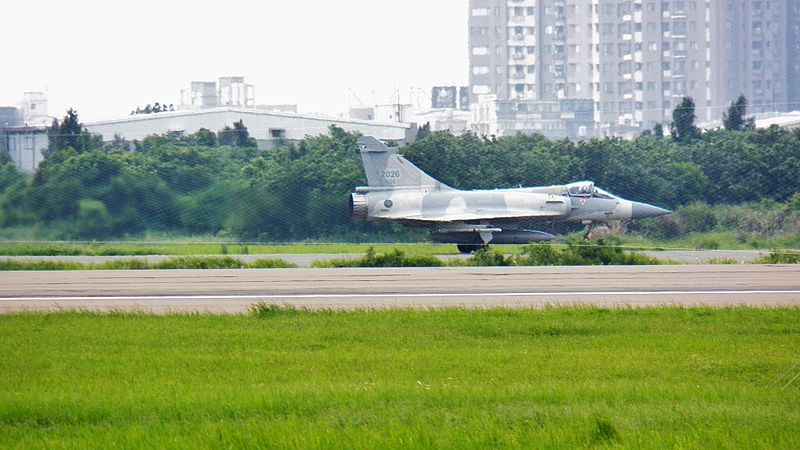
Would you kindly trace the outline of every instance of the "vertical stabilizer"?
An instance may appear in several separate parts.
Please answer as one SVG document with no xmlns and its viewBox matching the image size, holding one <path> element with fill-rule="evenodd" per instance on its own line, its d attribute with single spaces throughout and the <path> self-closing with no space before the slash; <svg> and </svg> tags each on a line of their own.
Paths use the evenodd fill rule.
<svg viewBox="0 0 800 450">
<path fill-rule="evenodd" d="M 387 146 L 373 136 L 365 136 L 358 139 L 358 150 L 361 155 L 369 187 L 387 189 L 423 189 L 432 190 L 451 189 L 428 175 L 406 159 L 397 154 L 397 148 Z"/>
</svg>

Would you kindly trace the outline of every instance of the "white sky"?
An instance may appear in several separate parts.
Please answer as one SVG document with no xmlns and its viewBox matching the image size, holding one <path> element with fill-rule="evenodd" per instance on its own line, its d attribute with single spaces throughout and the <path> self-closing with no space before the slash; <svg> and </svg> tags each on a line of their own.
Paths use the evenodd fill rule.
<svg viewBox="0 0 800 450">
<path fill-rule="evenodd" d="M 62 117 L 67 108 L 74 107 L 85 121 L 124 116 L 137 107 L 156 102 L 180 104 L 180 89 L 188 89 L 190 81 L 216 81 L 219 76 L 243 76 L 255 86 L 257 104 L 298 103 L 301 112 L 339 113 L 359 104 L 348 92 L 350 88 L 364 104 L 389 102 L 396 87 L 403 101 L 408 101 L 411 87 L 429 88 L 434 85 L 466 85 L 468 80 L 467 0 L 290 0 L 268 1 L 110 0 L 1 0 L 0 5 L 0 106 L 16 106 L 25 91 L 48 89 L 48 114 Z"/>
</svg>

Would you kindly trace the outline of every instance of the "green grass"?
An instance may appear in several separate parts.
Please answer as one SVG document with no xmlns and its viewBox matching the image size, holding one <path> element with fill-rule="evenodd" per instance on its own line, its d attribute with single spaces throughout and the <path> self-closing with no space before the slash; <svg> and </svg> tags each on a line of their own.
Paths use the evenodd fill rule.
<svg viewBox="0 0 800 450">
<path fill-rule="evenodd" d="M 239 259 L 228 257 L 196 256 L 183 256 L 171 258 L 156 262 L 151 262 L 141 259 L 126 259 L 84 264 L 76 262 L 60 261 L 23 261 L 7 259 L 0 261 L 0 271 L 39 270 L 138 270 L 163 269 L 229 269 L 252 268 L 290 268 L 297 267 L 297 265 L 279 258 L 263 258 L 249 262 L 245 262 Z"/>
<path fill-rule="evenodd" d="M 782 389 L 792 374 L 779 378 L 800 356 L 800 309 L 698 308 L 602 309 L 598 308 L 392 310 L 337 312 L 313 312 L 261 305 L 253 315 L 171 315 L 68 313 L 2 315 L 0 323 L 0 448 L 635 448 L 800 448 L 800 382 Z"/>
<path fill-rule="evenodd" d="M 771 251 L 769 255 L 763 256 L 755 261 L 755 263 L 760 264 L 800 264 L 800 252 L 789 252 Z"/>
<path fill-rule="evenodd" d="M 715 231 L 703 233 L 690 233 L 671 239 L 651 239 L 640 235 L 630 234 L 619 236 L 624 246 L 635 248 L 652 249 L 705 249 L 714 250 L 718 249 L 731 250 L 776 249 L 800 249 L 800 235 L 794 234 L 785 234 L 767 237 L 732 231 Z"/>
<path fill-rule="evenodd" d="M 401 250 L 397 248 L 391 250 L 384 253 L 377 253 L 373 247 L 369 247 L 364 256 L 359 258 L 337 258 L 326 260 L 319 260 L 312 262 L 312 267 L 319 268 L 365 267 L 438 267 L 444 265 L 443 261 L 431 255 L 407 255 Z"/>
<path fill-rule="evenodd" d="M 578 265 L 650 265 L 666 263 L 660 260 L 635 252 L 627 252 L 613 239 L 608 241 L 601 239 L 594 245 L 586 245 L 581 241 L 572 241 L 564 245 L 538 244 L 522 246 L 517 253 L 506 255 L 494 249 L 483 248 L 464 258 L 452 258 L 445 261 L 430 255 L 407 255 L 399 249 L 394 249 L 385 253 L 379 253 L 370 247 L 364 256 L 357 258 L 341 258 L 313 261 L 312 267 L 320 268 L 339 267 L 436 267 L 444 265 L 453 266 L 555 266 Z"/>
<path fill-rule="evenodd" d="M 297 254 L 320 253 L 365 253 L 371 246 L 378 251 L 385 252 L 398 248 L 407 253 L 427 255 L 438 254 L 451 254 L 457 252 L 455 245 L 419 243 L 411 244 L 240 244 L 175 242 L 155 243 L 96 243 L 62 242 L 51 243 L 45 242 L 0 242 L 0 255 L 13 256 L 69 256 L 74 255 L 97 256 L 126 255 L 208 255 L 231 254 Z"/>
</svg>

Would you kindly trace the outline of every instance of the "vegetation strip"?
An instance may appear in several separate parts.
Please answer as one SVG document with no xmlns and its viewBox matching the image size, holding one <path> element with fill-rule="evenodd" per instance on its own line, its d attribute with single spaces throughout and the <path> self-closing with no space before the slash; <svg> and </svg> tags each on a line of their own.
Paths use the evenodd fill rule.
<svg viewBox="0 0 800 450">
<path fill-rule="evenodd" d="M 800 308 L 591 308 L 308 311 L 260 303 L 247 315 L 82 313 L 0 315 L 0 448 L 214 447 L 295 448 L 524 448 L 533 445 L 544 448 L 799 448 L 800 384 L 793 382 L 800 345 Z"/>
<path fill-rule="evenodd" d="M 298 266 L 282 259 L 274 258 L 259 259 L 249 262 L 229 257 L 177 257 L 155 262 L 151 262 L 141 259 L 127 259 L 85 264 L 76 262 L 60 261 L 23 261 L 7 259 L 0 261 L 0 270 L 132 270 L 169 269 L 231 269 L 254 268 L 293 268 Z"/>
<path fill-rule="evenodd" d="M 130 242 L 121 243 L 111 242 L 0 242 L 0 255 L 11 256 L 126 256 L 149 255 L 181 255 L 194 256 L 198 255 L 273 254 L 347 253 L 362 253 L 371 248 L 381 251 L 388 251 L 397 248 L 405 252 L 416 254 L 447 254 L 456 252 L 455 246 L 451 245 L 421 243 L 365 244 L 342 244 L 306 243 L 292 244 L 220 243 L 164 242 L 156 243 L 142 242 L 138 243 Z M 519 246 L 502 246 L 514 248 Z"/>
</svg>

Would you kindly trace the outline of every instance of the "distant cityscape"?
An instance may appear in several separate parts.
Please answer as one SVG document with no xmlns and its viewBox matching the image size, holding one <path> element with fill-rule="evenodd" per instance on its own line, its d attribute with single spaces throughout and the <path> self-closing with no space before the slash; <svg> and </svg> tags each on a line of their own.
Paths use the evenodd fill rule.
<svg viewBox="0 0 800 450">
<path fill-rule="evenodd" d="M 202 128 L 216 131 L 241 119 L 262 148 L 268 148 L 280 140 L 299 140 L 308 135 L 326 133 L 330 125 L 401 142 L 413 139 L 419 127 L 428 124 L 433 131 L 501 136 L 537 132 L 550 138 L 586 139 L 599 136 L 633 137 L 660 124 L 668 130 L 673 110 L 686 95 L 695 101 L 698 124 L 706 129 L 721 126 L 722 114 L 742 94 L 748 100 L 748 113 L 757 115 L 757 125 L 800 126 L 800 97 L 800 2 L 791 0 L 684 0 L 664 1 L 630 0 L 610 2 L 594 0 L 469 0 L 469 38 L 464 50 L 469 52 L 469 86 L 444 85 L 414 90 L 404 97 L 398 92 L 386 103 L 361 104 L 360 100 L 346 112 L 334 117 L 299 113 L 298 105 L 256 103 L 256 88 L 241 76 L 223 76 L 214 81 L 191 81 L 180 93 L 180 104 L 168 104 L 155 101 L 123 106 L 121 110 L 131 112 L 114 119 L 85 123 L 87 129 L 109 141 L 118 138 L 137 140 L 152 134 L 193 133 Z M 0 145 L 21 169 L 32 173 L 42 159 L 48 144 L 47 128 L 65 112 L 48 113 L 47 92 L 24 92 L 18 105 L 0 107 Z"/>
</svg>

